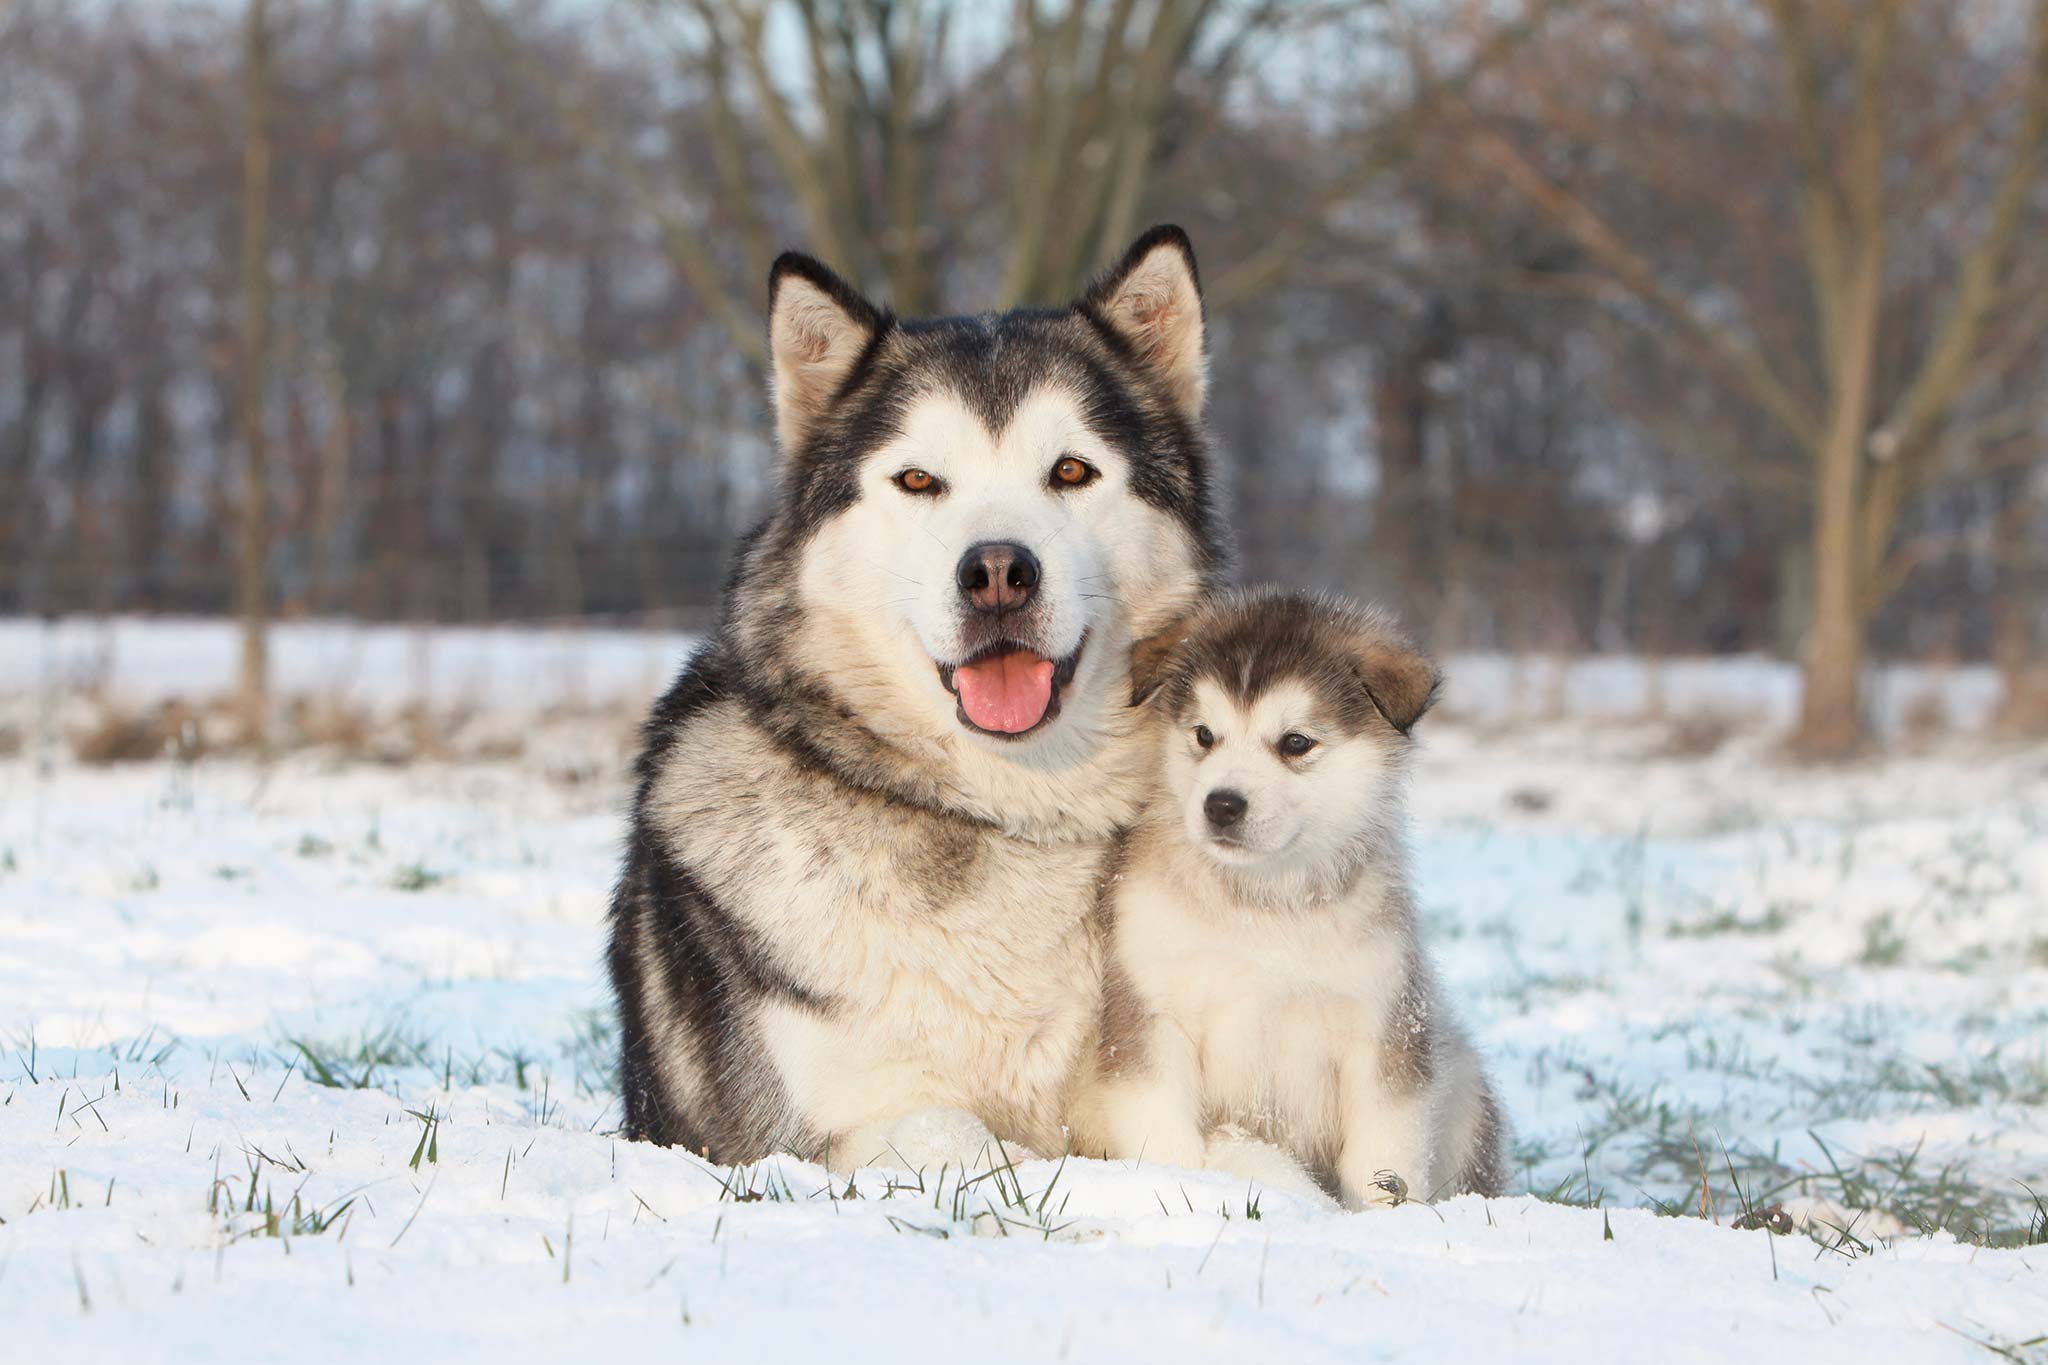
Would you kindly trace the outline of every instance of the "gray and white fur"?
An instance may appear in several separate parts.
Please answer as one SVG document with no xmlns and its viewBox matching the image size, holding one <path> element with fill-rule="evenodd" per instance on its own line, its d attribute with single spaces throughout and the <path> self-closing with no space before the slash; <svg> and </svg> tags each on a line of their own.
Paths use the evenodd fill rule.
<svg viewBox="0 0 2048 1365">
<path fill-rule="evenodd" d="M 769 332 L 780 469 L 774 509 L 741 547 L 718 629 L 648 719 L 623 870 L 611 910 L 610 972 L 619 1004 L 625 1132 L 732 1163 L 784 1151 L 849 1167 L 996 1160 L 992 1139 L 1049 1154 L 1065 1149 L 1064 1118 L 1098 1012 L 1102 942 L 1095 910 L 1116 834 L 1136 816 L 1147 790 L 1150 749 L 1128 676 L 1132 645 L 1187 611 L 1212 585 L 1221 565 L 1202 422 L 1206 365 L 1201 295 L 1186 235 L 1154 228 L 1073 305 L 960 318 L 896 319 L 811 258 L 786 254 L 771 272 Z"/>
<path fill-rule="evenodd" d="M 1439 675 L 1379 613 L 1328 599 L 1266 589 L 1219 598 L 1169 634 L 1140 648 L 1140 672 L 1149 675 L 1162 789 L 1130 834 L 1105 908 L 1111 939 L 1097 1056 L 1074 1117 L 1076 1148 L 1085 1154 L 1233 1168 L 1247 1150 L 1238 1133 L 1280 1146 L 1352 1209 L 1463 1193 L 1500 1194 L 1506 1185 L 1505 1122 L 1479 1057 L 1447 1008 L 1418 935 L 1405 841 L 1403 795 L 1415 724 L 1434 699 Z"/>
</svg>

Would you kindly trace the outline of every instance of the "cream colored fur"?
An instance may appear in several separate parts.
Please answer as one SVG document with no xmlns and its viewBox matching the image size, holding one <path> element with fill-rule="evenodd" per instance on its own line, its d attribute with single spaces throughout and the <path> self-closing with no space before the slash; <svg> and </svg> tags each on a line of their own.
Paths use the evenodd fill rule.
<svg viewBox="0 0 2048 1365">
<path fill-rule="evenodd" d="M 987 839 L 974 842 L 976 867 L 958 883 L 935 881 L 933 863 L 964 851 L 929 845 L 923 821 L 881 800 L 824 807 L 802 800 L 808 777 L 751 729 L 738 704 L 723 704 L 696 720 L 709 763 L 666 783 L 653 812 L 679 855 L 689 858 L 707 893 L 721 897 L 780 960 L 798 966 L 802 986 L 836 1003 L 827 1013 L 775 1001 L 759 1005 L 766 1044 L 810 1128 L 827 1135 L 835 1170 L 876 1162 L 914 1167 L 974 1159 L 988 1132 L 1037 1151 L 1063 1150 L 1061 1120 L 1075 1056 L 1093 1030 L 1101 945 L 1091 918 L 1100 848 Z M 900 1140 L 905 1119 L 927 1109 L 966 1111 L 983 1129 L 927 1121 L 903 1131 L 928 1133 L 930 1143 Z"/>
<path fill-rule="evenodd" d="M 1126 463 L 1088 430 L 1071 395 L 1050 387 L 1026 398 L 1002 432 L 989 432 L 951 393 L 935 392 L 911 404 L 901 435 L 865 461 L 861 499 L 819 531 L 803 560 L 798 651 L 867 726 L 932 775 L 944 802 L 1002 828 L 934 847 L 932 819 L 879 798 L 815 801 L 815 780 L 756 729 L 739 702 L 720 703 L 690 721 L 692 762 L 663 774 L 648 810 L 675 854 L 806 989 L 835 1003 L 828 1012 L 772 1001 L 759 1006 L 763 1039 L 806 1128 L 827 1134 L 832 1168 L 979 1162 L 992 1134 L 1020 1150 L 1058 1154 L 1076 1059 L 1093 1034 L 1099 991 L 1098 879 L 1114 833 L 1134 818 L 1148 786 L 1152 738 L 1128 700 L 1130 639 L 1188 608 L 1199 578 L 1188 539 L 1171 518 L 1131 494 Z M 1008 743 L 965 731 L 933 662 L 956 654 L 953 567 L 966 545 L 1005 537 L 1039 547 L 1052 651 L 1089 641 L 1059 717 L 1043 733 Z M 1094 486 L 1062 495 L 1046 487 L 1045 474 L 1062 454 L 1079 454 L 1102 472 Z M 950 484 L 945 499 L 914 500 L 891 483 L 904 466 L 922 467 Z M 671 1086 L 686 1096 L 697 1085 L 687 1047 L 663 1050 Z"/>
<path fill-rule="evenodd" d="M 1216 748 L 1201 752 L 1187 726 L 1160 731 L 1165 785 L 1134 834 L 1113 899 L 1112 955 L 1134 995 L 1135 1038 L 1117 1055 L 1100 1056 L 1076 1109 L 1075 1134 L 1081 1151 L 1188 1166 L 1218 1165 L 1218 1125 L 1238 1125 L 1333 1179 L 1339 1198 L 1352 1209 L 1436 1196 L 1456 1180 L 1482 1136 L 1484 1081 L 1476 1054 L 1428 988 L 1415 934 L 1398 831 L 1403 741 L 1392 733 L 1337 734 L 1306 688 L 1281 686 L 1241 707 L 1212 681 L 1198 682 L 1189 714 L 1211 727 Z M 1224 786 L 1248 797 L 1244 848 L 1221 850 L 1208 837 L 1202 799 Z M 1322 740 L 1307 758 L 1288 764 L 1272 747 L 1289 730 L 1304 730 Z M 1428 1079 L 1413 1086 L 1402 1082 L 1416 1056 L 1426 1056 Z"/>
<path fill-rule="evenodd" d="M 870 339 L 870 332 L 823 289 L 799 275 L 783 277 L 776 288 L 770 320 L 773 395 L 778 439 L 785 451 L 795 449 L 851 371 Z"/>
<path fill-rule="evenodd" d="M 1140 356 L 1164 378 L 1177 404 L 1189 412 L 1201 412 L 1206 396 L 1206 367 L 1202 300 L 1181 249 L 1171 244 L 1158 244 L 1139 261 L 1104 308 L 1106 319 L 1129 339 Z"/>
</svg>

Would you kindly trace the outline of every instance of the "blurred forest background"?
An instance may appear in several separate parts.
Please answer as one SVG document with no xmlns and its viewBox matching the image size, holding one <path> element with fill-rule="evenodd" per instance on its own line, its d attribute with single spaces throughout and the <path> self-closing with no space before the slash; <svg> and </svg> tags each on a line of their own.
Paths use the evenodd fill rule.
<svg viewBox="0 0 2048 1365">
<path fill-rule="evenodd" d="M 1062 302 L 1149 222 L 1184 223 L 1200 253 L 1212 328 L 1214 419 L 1245 577 L 1342 588 L 1392 601 L 1437 650 L 1777 654 L 1805 665 L 1800 747 L 1830 755 L 1859 741 L 1859 681 L 1872 657 L 1995 661 L 2015 725 L 2048 718 L 2048 0 L 79 0 L 15 0 L 0 8 L 0 615 L 166 612 L 472 622 L 569 618 L 700 625 L 714 612 L 729 545 L 760 511 L 774 473 L 762 380 L 766 264 L 781 246 L 805 246 L 905 312 Z M 253 629 L 244 685 L 262 693 L 262 635 Z"/>
</svg>

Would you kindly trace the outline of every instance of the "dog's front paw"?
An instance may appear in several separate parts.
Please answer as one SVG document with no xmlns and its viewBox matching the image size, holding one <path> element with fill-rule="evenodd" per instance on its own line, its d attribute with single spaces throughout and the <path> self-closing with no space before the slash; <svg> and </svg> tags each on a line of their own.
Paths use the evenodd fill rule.
<svg viewBox="0 0 2048 1365">
<path fill-rule="evenodd" d="M 1280 1147 L 1260 1140 L 1232 1125 L 1226 1125 L 1214 1131 L 1207 1140 L 1203 1163 L 1205 1167 L 1235 1175 L 1266 1189 L 1304 1199 L 1320 1207 L 1334 1209 L 1336 1204 L 1295 1157 Z"/>
<path fill-rule="evenodd" d="M 875 1150 L 863 1150 L 852 1158 L 862 1164 L 897 1166 L 914 1171 L 987 1169 L 1004 1163 L 1035 1159 L 1035 1154 L 1015 1144 L 1002 1144 L 978 1117 L 961 1109 L 934 1107 L 912 1111 L 882 1127 L 873 1139 L 862 1145 Z"/>
</svg>

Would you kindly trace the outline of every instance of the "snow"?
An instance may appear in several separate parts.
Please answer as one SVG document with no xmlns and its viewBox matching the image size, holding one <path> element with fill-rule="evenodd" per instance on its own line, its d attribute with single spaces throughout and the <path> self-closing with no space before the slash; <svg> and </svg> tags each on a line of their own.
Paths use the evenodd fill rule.
<svg viewBox="0 0 2048 1365">
<path fill-rule="evenodd" d="M 740 1173 L 614 1138 L 602 916 L 619 845 L 625 732 L 593 707 L 650 696 L 689 641 L 600 631 L 415 633 L 308 624 L 280 637 L 280 675 L 395 707 L 427 677 L 441 703 L 489 706 L 532 743 L 515 759 L 384 767 L 311 751 L 262 769 L 235 757 L 84 768 L 39 735 L 75 721 L 85 703 L 40 692 L 85 682 L 136 700 L 224 690 L 233 634 L 216 624 L 121 623 L 115 628 L 0 624 L 0 719 L 29 737 L 0 778 L 0 1359 L 585 1359 L 658 1348 L 684 1359 L 1010 1360 L 1729 1359 L 1981 1361 L 2048 1333 L 2048 1246 L 2021 1247 L 2026 1183 L 2048 1189 L 2048 752 L 1955 735 L 1921 752 L 1819 773 L 1780 766 L 1771 749 L 1775 664 L 1668 665 L 1665 695 L 1755 720 L 1706 757 L 1669 753 L 1669 728 L 1635 719 L 1646 670 L 1615 660 L 1574 665 L 1571 715 L 1547 720 L 1505 662 L 1453 660 L 1445 716 L 1429 719 L 1415 787 L 1418 887 L 1447 984 L 1502 1081 L 1526 1187 L 1601 1209 L 1519 1196 L 1343 1215 L 1213 1174 L 1075 1160 L 983 1174 L 866 1172 L 847 1186 L 788 1158 Z M 1819 1237 L 1736 1230 L 1737 1184 L 1813 1222 Z M 1895 688 L 1938 687 L 1959 724 L 1985 703 L 1963 673 L 1906 677 Z M 1657 1216 L 1656 1203 L 1698 1214 L 1702 1164 L 1715 1220 Z M 293 1232 L 292 1199 L 335 1222 Z"/>
<path fill-rule="evenodd" d="M 273 628 L 272 682 L 282 695 L 313 694 L 366 704 L 577 704 L 658 693 L 694 641 L 686 635 L 570 625 L 557 628 L 434 627 L 430 629 L 324 621 L 283 622 Z M 175 697 L 198 701 L 230 691 L 235 681 L 240 649 L 239 628 L 229 620 L 118 618 L 46 620 L 0 619 L 0 693 L 59 688 L 103 690 L 132 705 Z"/>
<path fill-rule="evenodd" d="M 274 627 L 273 679 L 282 694 L 316 693 L 366 704 L 593 704 L 646 696 L 658 690 L 695 641 L 689 634 L 622 630 L 575 624 L 552 627 L 405 627 L 318 620 L 281 623 Z M 1675 715 L 1699 714 L 1782 727 L 1797 713 L 1798 674 L 1791 664 L 1758 656 L 1672 659 L 1655 664 L 1623 656 L 1521 658 L 1469 653 L 1445 661 L 1454 684 L 1447 701 L 1464 721 L 1540 718 L 1633 719 L 1661 705 Z M 50 621 L 0 618 L 0 693 L 61 688 L 103 690 L 130 704 L 216 696 L 232 688 L 240 645 L 236 626 L 228 621 L 117 617 Z M 1873 669 L 1870 705 L 1881 730 L 1897 731 L 1912 707 L 1931 697 L 1952 727 L 1980 729 L 1999 701 L 1999 679 L 1990 667 L 1900 664 Z"/>
</svg>

